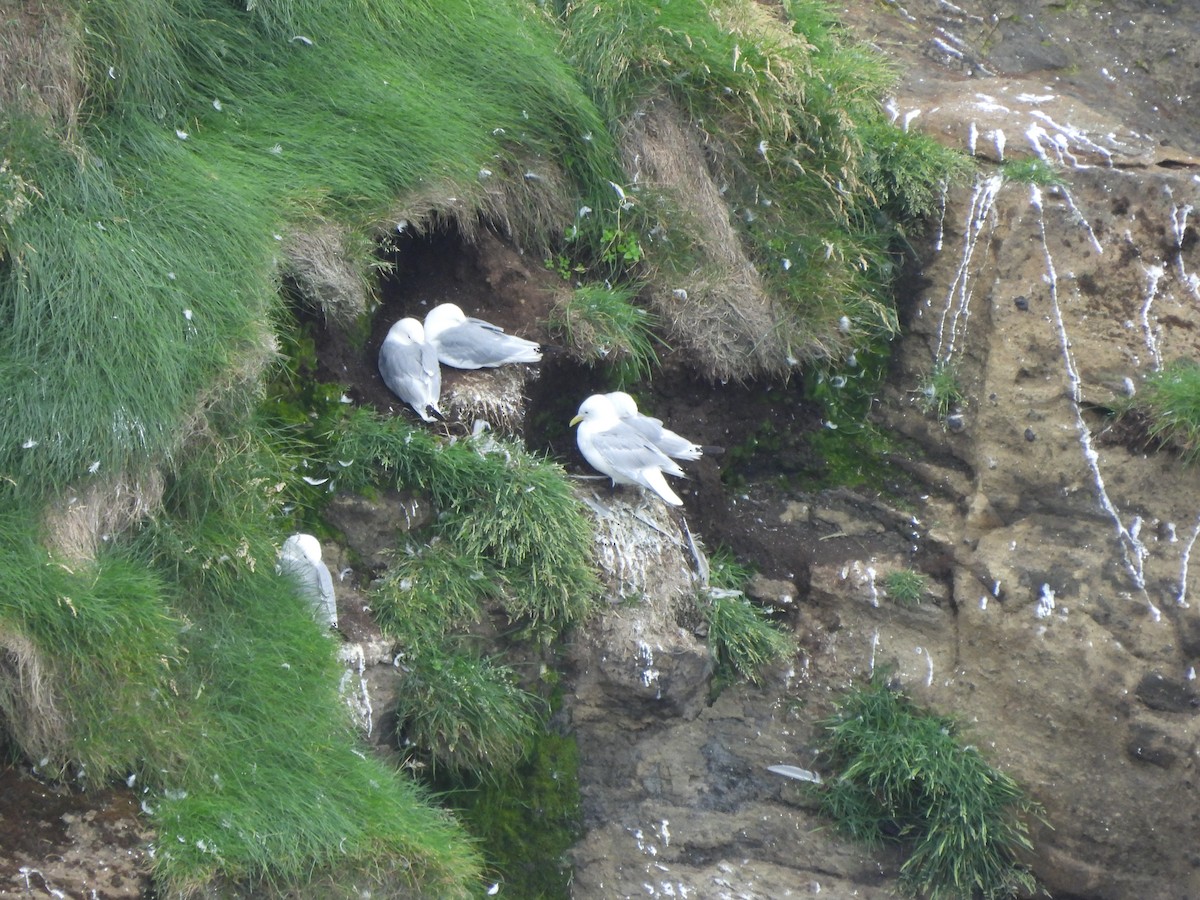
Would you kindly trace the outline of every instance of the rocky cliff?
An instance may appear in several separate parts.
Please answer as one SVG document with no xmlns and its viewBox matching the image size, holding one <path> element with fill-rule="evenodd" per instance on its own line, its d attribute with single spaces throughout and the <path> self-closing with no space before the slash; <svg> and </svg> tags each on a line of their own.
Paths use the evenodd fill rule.
<svg viewBox="0 0 1200 900">
<path fill-rule="evenodd" d="M 663 696 L 660 717 L 649 715 L 635 685 L 577 708 L 588 832 L 578 848 L 574 896 L 890 896 L 899 861 L 841 842 L 811 810 L 802 788 L 765 770 L 772 764 L 812 765 L 815 722 L 839 690 L 886 664 L 920 702 L 968 722 L 972 740 L 1044 805 L 1051 827 L 1034 826 L 1033 871 L 1056 898 L 1170 898 L 1200 895 L 1200 858 L 1196 854 L 1198 579 L 1190 558 L 1200 530 L 1200 472 L 1108 412 L 1138 392 L 1146 375 L 1179 358 L 1196 359 L 1200 262 L 1195 221 L 1200 124 L 1192 111 L 1200 12 L 1180 3 L 918 2 L 850 5 L 845 14 L 853 28 L 895 58 L 905 77 L 890 105 L 898 120 L 979 157 L 977 181 L 947 194 L 943 216 L 919 240 L 901 301 L 905 332 L 874 416 L 910 442 L 889 461 L 904 487 L 888 500 L 847 492 L 792 496 L 765 479 L 729 495 L 724 515 L 703 517 L 704 538 L 733 546 L 763 567 L 761 599 L 786 606 L 804 648 L 795 666 L 766 688 L 726 690 L 711 705 Z M 881 598 L 886 573 L 913 566 L 935 580 L 923 604 L 904 609 Z M 934 371 L 953 376 L 962 397 L 939 417 L 926 413 Z M 1004 162 L 1040 159 L 1062 174 L 1062 185 L 1031 185 Z M 678 653 L 657 661 L 665 685 Z M 639 665 L 633 641 L 623 650 L 630 673 Z M 586 681 L 600 665 L 594 655 L 580 662 Z"/>
</svg>

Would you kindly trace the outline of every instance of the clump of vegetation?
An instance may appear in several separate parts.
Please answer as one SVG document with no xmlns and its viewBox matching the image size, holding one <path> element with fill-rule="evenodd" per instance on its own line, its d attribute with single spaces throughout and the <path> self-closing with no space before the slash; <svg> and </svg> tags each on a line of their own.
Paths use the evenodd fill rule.
<svg viewBox="0 0 1200 900">
<path fill-rule="evenodd" d="M 645 309 L 634 302 L 635 288 L 631 286 L 621 287 L 593 283 L 581 285 L 555 307 L 548 323 L 551 329 L 561 334 L 567 346 L 586 362 L 593 364 L 603 364 L 611 369 L 618 384 L 625 385 L 649 379 L 660 363 L 654 346 L 662 342 L 654 334 L 655 318 Z"/>
<path fill-rule="evenodd" d="M 465 650 L 447 650 L 425 646 L 406 659 L 403 689 L 399 692 L 396 710 L 404 742 L 413 745 L 419 755 L 436 769 L 444 767 L 454 771 L 465 772 L 478 779 L 493 773 L 498 777 L 512 770 L 526 755 L 527 748 L 541 725 L 535 697 L 517 686 L 513 672 Z"/>
<path fill-rule="evenodd" d="M 771 623 L 758 608 L 739 592 L 718 591 L 710 592 L 705 611 L 709 628 L 708 642 L 717 660 L 717 682 L 727 683 L 740 677 L 758 685 L 770 668 L 790 658 L 796 650 L 794 639 Z"/>
<path fill-rule="evenodd" d="M 919 604 L 927 586 L 927 577 L 922 573 L 909 569 L 891 571 L 884 577 L 884 588 L 888 597 L 895 602 L 904 606 L 911 606 Z"/>
<path fill-rule="evenodd" d="M 960 744 L 958 724 L 952 719 L 921 710 L 878 674 L 870 683 L 847 694 L 836 714 L 823 722 L 822 756 L 835 774 L 819 787 L 821 810 L 847 834 L 870 845 L 896 844 L 904 848 L 908 856 L 901 868 L 900 883 L 906 894 L 938 900 L 968 900 L 981 896 L 990 900 L 1032 893 L 1037 884 L 1028 869 L 1017 861 L 1017 855 L 1032 848 L 1023 815 L 1042 819 L 1042 811 L 1009 776 L 990 767 L 975 747 Z"/>
<path fill-rule="evenodd" d="M 795 654 L 796 646 L 794 638 L 771 622 L 764 611 L 750 602 L 742 590 L 752 571 L 726 550 L 717 550 L 709 560 L 710 588 L 700 601 L 708 626 L 708 645 L 718 665 L 713 686 L 718 689 L 741 678 L 758 685 L 772 667 L 785 662 Z"/>
<path fill-rule="evenodd" d="M 643 271 L 652 283 L 656 311 L 696 348 L 718 378 L 785 372 L 793 359 L 807 363 L 844 357 L 863 340 L 896 334 L 898 324 L 888 288 L 907 222 L 934 209 L 945 185 L 969 173 L 971 162 L 930 139 L 891 126 L 877 101 L 894 79 L 880 55 L 850 40 L 824 3 L 796 0 L 783 4 L 788 30 L 758 5 L 731 1 L 668 4 L 624 0 L 565 3 L 566 52 L 609 121 L 627 136 L 626 156 L 642 159 L 656 173 L 655 196 L 636 187 L 629 190 L 627 219 L 643 218 Z M 715 167 L 720 190 L 680 174 L 704 169 L 705 161 L 667 158 L 699 140 L 708 163 Z M 678 120 L 704 122 L 702 136 L 672 124 Z M 647 132 L 623 124 L 643 116 L 656 121 Z M 764 290 L 786 310 L 771 318 Z M 680 137 L 659 143 L 654 136 L 678 131 Z"/>
<path fill-rule="evenodd" d="M 1062 185 L 1066 183 L 1062 173 L 1041 158 L 1030 157 L 1026 158 L 1009 160 L 1002 164 L 1001 171 L 1006 180 L 1024 184 L 1036 185 L 1045 187 Z"/>
<path fill-rule="evenodd" d="M 1144 415 L 1147 432 L 1152 439 L 1177 449 L 1184 460 L 1191 462 L 1200 457 L 1200 363 L 1189 359 L 1179 359 L 1146 377 L 1141 388 L 1129 402 L 1129 408 L 1138 410 Z"/>
<path fill-rule="evenodd" d="M 934 415 L 945 428 L 949 416 L 965 404 L 966 396 L 959 381 L 957 369 L 953 362 L 939 360 L 919 385 L 916 392 L 918 405 L 926 415 Z"/>
<path fill-rule="evenodd" d="M 561 629 L 582 621 L 592 609 L 600 588 L 591 563 L 592 532 L 560 466 L 533 455 L 516 442 L 495 440 L 488 435 L 451 444 L 396 417 L 383 417 L 365 408 L 350 411 L 321 452 L 321 465 L 343 490 L 358 491 L 378 485 L 427 492 L 439 516 L 431 531 L 447 543 L 446 552 L 465 562 L 441 564 L 466 566 L 468 580 L 477 573 L 483 576 L 481 588 L 502 576 L 506 588 L 500 597 L 512 620 Z"/>
</svg>

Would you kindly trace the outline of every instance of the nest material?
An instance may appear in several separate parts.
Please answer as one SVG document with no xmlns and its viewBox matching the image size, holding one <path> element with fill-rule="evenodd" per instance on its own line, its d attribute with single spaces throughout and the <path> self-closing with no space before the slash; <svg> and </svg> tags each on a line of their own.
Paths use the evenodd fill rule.
<svg viewBox="0 0 1200 900">
<path fill-rule="evenodd" d="M 486 421 L 494 432 L 508 436 L 520 436 L 524 425 L 525 409 L 525 387 L 534 370 L 526 365 L 508 365 L 493 369 L 456 373 L 454 379 L 445 383 L 439 407 L 453 419 L 463 422 L 470 428 L 479 420 Z"/>
<path fill-rule="evenodd" d="M 686 125 L 672 102 L 661 98 L 647 105 L 643 115 L 634 116 L 622 142 L 622 152 L 639 185 L 665 197 L 685 219 L 701 264 L 692 272 L 681 275 L 659 271 L 649 292 L 652 310 L 668 325 L 669 342 L 692 358 L 701 371 L 722 380 L 786 374 L 790 367 L 785 339 L 789 315 L 769 296 L 730 219 L 730 211 L 711 175 L 697 131 Z"/>
</svg>

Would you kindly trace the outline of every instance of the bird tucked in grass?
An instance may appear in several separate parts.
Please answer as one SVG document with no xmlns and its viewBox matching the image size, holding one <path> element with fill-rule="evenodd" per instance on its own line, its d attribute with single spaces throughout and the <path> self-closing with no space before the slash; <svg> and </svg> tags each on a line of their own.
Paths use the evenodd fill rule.
<svg viewBox="0 0 1200 900">
<path fill-rule="evenodd" d="M 289 536 L 281 549 L 276 570 L 278 574 L 286 575 L 295 579 L 305 599 L 311 603 L 318 622 L 331 628 L 337 628 L 338 617 L 332 576 L 322 559 L 322 550 L 319 541 L 312 535 L 299 533 Z"/>
<path fill-rule="evenodd" d="M 683 502 L 665 481 L 664 472 L 680 478 L 684 473 L 676 463 L 635 428 L 621 419 L 616 407 L 607 395 L 597 394 L 589 397 L 579 407 L 578 414 L 570 421 L 572 426 L 578 424 L 577 444 L 586 461 L 595 469 L 610 478 L 613 484 L 629 484 L 648 488 L 670 505 L 679 506 Z"/>
<path fill-rule="evenodd" d="M 445 419 L 438 407 L 441 388 L 441 372 L 435 347 L 427 339 L 421 322 L 412 317 L 404 317 L 391 327 L 380 349 L 378 363 L 380 373 L 389 390 L 412 407 L 425 422 Z"/>
<path fill-rule="evenodd" d="M 467 317 L 455 303 L 444 303 L 435 307 L 426 315 L 424 324 L 426 339 L 435 347 L 439 361 L 448 366 L 461 369 L 478 369 L 516 363 L 539 363 L 542 358 L 540 344 L 504 332 L 500 327 L 480 319 Z"/>
</svg>

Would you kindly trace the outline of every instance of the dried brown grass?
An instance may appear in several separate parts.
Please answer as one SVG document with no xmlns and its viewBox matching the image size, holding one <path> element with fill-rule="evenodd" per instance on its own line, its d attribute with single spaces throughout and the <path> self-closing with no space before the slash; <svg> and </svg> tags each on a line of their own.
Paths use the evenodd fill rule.
<svg viewBox="0 0 1200 900">
<path fill-rule="evenodd" d="M 35 646 L 23 634 L 0 627 L 0 715 L 4 730 L 25 755 L 36 761 L 48 760 L 47 765 L 61 767 L 66 755 L 67 721 L 59 709 L 43 659 Z"/>
<path fill-rule="evenodd" d="M 319 310 L 329 319 L 347 324 L 369 311 L 373 302 L 370 250 L 364 241 L 358 243 L 348 229 L 317 220 L 302 230 L 291 230 L 284 238 L 285 259 L 281 273 L 293 283 L 302 300 Z"/>
<path fill-rule="evenodd" d="M 82 33 L 77 13 L 68 4 L 40 2 L 36 0 L 5 0 L 0 9 L 0 108 L 23 112 L 47 119 L 71 141 L 77 132 L 85 89 L 82 71 Z"/>
<path fill-rule="evenodd" d="M 156 470 L 149 470 L 136 478 L 125 473 L 76 488 L 48 505 L 43 515 L 45 542 L 52 554 L 70 563 L 94 560 L 101 542 L 114 537 L 152 515 L 161 508 L 164 486 L 163 476 Z"/>
<path fill-rule="evenodd" d="M 685 123 L 682 115 L 669 100 L 660 98 L 646 105 L 641 115 L 633 116 L 622 140 L 622 154 L 642 188 L 665 197 L 684 219 L 699 263 L 689 272 L 680 273 L 661 268 L 651 273 L 651 283 L 647 292 L 653 312 L 668 326 L 668 342 L 691 358 L 698 369 L 715 379 L 740 381 L 759 376 L 777 376 L 787 372 L 789 351 L 783 338 L 790 316 L 767 292 L 752 261 L 747 256 L 730 217 L 730 211 L 710 173 L 699 131 Z"/>
</svg>

